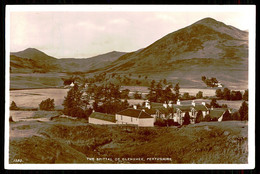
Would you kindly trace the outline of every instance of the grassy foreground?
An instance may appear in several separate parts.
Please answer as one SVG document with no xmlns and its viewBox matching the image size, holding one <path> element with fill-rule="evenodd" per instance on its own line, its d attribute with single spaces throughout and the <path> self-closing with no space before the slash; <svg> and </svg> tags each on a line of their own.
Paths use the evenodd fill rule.
<svg viewBox="0 0 260 174">
<path fill-rule="evenodd" d="M 158 127 L 150 128 L 141 128 L 137 129 L 129 127 L 92 125 L 82 121 L 72 120 L 65 118 L 56 118 L 49 122 L 31 121 L 10 123 L 10 136 L 9 163 L 189 163 L 204 164 L 231 163 L 235 164 L 248 163 L 247 156 L 248 158 L 248 134 L 247 123 L 238 121 L 218 122 L 206 122 L 193 125 L 184 126 L 180 128 L 174 127 L 162 128 Z"/>
</svg>

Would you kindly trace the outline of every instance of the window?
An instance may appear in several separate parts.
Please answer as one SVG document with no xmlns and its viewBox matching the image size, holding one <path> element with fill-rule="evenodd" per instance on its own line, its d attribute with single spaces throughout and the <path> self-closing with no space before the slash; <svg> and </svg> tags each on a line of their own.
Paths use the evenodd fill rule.
<svg viewBox="0 0 260 174">
<path fill-rule="evenodd" d="M 121 116 L 121 120 L 123 120 L 122 115 Z"/>
<path fill-rule="evenodd" d="M 131 116 L 131 122 L 133 122 L 133 118 Z"/>
</svg>

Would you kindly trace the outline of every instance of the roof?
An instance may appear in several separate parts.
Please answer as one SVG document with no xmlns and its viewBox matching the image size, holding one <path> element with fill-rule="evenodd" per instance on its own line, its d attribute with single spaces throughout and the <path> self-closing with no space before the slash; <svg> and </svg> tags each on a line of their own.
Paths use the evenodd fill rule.
<svg viewBox="0 0 260 174">
<path fill-rule="evenodd" d="M 128 117 L 143 118 L 154 118 L 152 117 L 147 113 L 146 112 L 139 109 L 127 108 L 129 109 L 126 109 L 117 113 L 117 114 L 121 115 L 130 116 Z"/>
<path fill-rule="evenodd" d="M 227 110 L 228 109 L 218 108 L 214 108 L 212 111 L 211 109 L 209 114 L 211 118 L 218 118 L 222 116 Z"/>
<path fill-rule="evenodd" d="M 175 104 L 173 105 L 174 109 L 180 109 L 182 111 L 190 111 L 192 107 L 195 107 L 192 105 L 179 105 Z"/>
<path fill-rule="evenodd" d="M 112 122 L 116 123 L 114 122 L 116 122 L 115 115 L 108 114 L 97 112 L 93 112 L 89 117 L 102 120 Z"/>
<path fill-rule="evenodd" d="M 199 110 L 203 111 L 207 111 L 209 109 L 207 107 L 202 104 L 197 104 L 196 103 L 195 108 L 198 112 Z"/>
<path fill-rule="evenodd" d="M 156 114 L 157 110 L 153 108 L 149 109 L 148 108 L 144 108 L 145 112 L 151 115 L 152 115 Z"/>
<path fill-rule="evenodd" d="M 163 107 L 163 103 L 161 103 L 151 102 L 150 104 L 152 108 Z"/>
</svg>

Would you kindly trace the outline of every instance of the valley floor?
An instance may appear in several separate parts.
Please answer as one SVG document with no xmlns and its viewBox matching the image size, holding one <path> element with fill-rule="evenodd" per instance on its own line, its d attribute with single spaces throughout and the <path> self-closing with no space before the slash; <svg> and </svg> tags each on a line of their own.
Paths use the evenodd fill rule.
<svg viewBox="0 0 260 174">
<path fill-rule="evenodd" d="M 37 120 L 13 122 L 10 123 L 9 161 L 12 164 L 19 163 L 45 163 L 49 164 L 54 163 L 172 163 L 176 164 L 183 163 L 208 164 L 221 164 L 226 163 L 231 164 L 243 164 L 248 163 L 248 129 L 247 122 L 234 121 L 218 122 L 202 122 L 198 124 L 184 126 L 180 128 L 172 127 L 136 128 L 115 125 L 117 126 L 92 125 L 83 120 L 73 120 L 66 118 L 56 118 L 49 121 L 43 121 Z"/>
</svg>

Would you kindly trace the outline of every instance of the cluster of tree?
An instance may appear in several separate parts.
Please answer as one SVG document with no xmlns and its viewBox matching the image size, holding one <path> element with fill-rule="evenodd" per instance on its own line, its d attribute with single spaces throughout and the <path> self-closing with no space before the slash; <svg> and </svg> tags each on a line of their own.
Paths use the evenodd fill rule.
<svg viewBox="0 0 260 174">
<path fill-rule="evenodd" d="M 173 101 L 175 104 L 179 96 L 179 90 L 180 88 L 178 83 L 175 85 L 174 90 L 174 94 L 172 91 L 173 86 L 170 83 L 166 85 L 167 86 L 163 88 L 161 81 L 160 81 L 157 83 L 153 80 L 150 85 L 149 90 L 149 92 L 146 97 L 150 102 L 169 103 L 169 101 Z"/>
<path fill-rule="evenodd" d="M 219 98 L 217 99 L 232 100 L 243 100 L 241 99 L 248 101 L 248 90 L 245 90 L 244 94 L 242 95 L 243 94 L 239 91 L 236 91 L 228 89 L 229 88 L 224 88 L 223 91 L 221 89 L 217 89 L 215 93 L 217 95 L 215 96 Z"/>
<path fill-rule="evenodd" d="M 134 94 L 134 99 L 142 99 L 142 94 L 140 92 L 136 91 Z"/>
<path fill-rule="evenodd" d="M 54 99 L 52 99 L 48 98 L 48 99 L 42 101 L 39 105 L 40 110 L 43 110 L 50 111 L 54 110 L 55 106 L 54 101 Z"/>
<path fill-rule="evenodd" d="M 191 95 L 187 92 L 186 92 L 181 96 L 181 100 L 192 100 L 196 99 L 196 97 Z"/>
<path fill-rule="evenodd" d="M 208 87 L 215 87 L 219 86 L 217 85 L 218 81 L 215 77 L 209 78 L 208 78 L 204 76 L 202 76 L 202 80 L 207 86 Z"/>
<path fill-rule="evenodd" d="M 63 101 L 64 111 L 63 109 L 64 114 L 75 117 L 84 118 L 85 118 L 91 114 L 92 110 L 88 108 L 89 102 L 89 98 L 85 96 L 83 96 L 83 88 L 76 83 L 67 93 L 67 95 L 65 98 L 64 103 Z"/>
<path fill-rule="evenodd" d="M 127 100 L 126 99 L 123 101 L 121 100 L 122 92 L 120 92 L 120 90 L 121 86 L 113 84 L 114 83 L 109 83 L 105 85 L 103 84 L 98 86 L 95 84 L 90 84 L 85 92 L 86 92 L 87 96 L 91 97 L 94 101 L 92 106 L 95 111 L 112 114 L 114 114 L 119 111 L 125 109 L 129 107 L 129 104 Z M 128 89 L 127 91 L 124 91 L 127 93 Z"/>
</svg>

